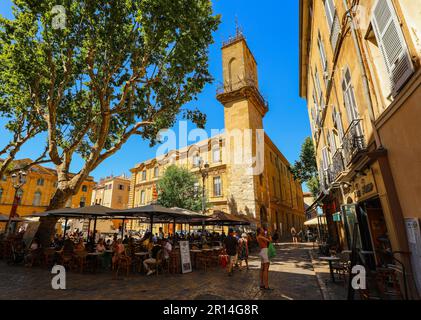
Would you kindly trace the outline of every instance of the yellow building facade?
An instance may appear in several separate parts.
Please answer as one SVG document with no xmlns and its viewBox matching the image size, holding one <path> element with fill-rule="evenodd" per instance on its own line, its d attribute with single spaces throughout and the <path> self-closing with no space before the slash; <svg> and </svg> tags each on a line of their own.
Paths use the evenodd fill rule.
<svg viewBox="0 0 421 320">
<path fill-rule="evenodd" d="M 57 176 L 55 170 L 39 165 L 34 165 L 27 171 L 26 182 L 19 192 L 20 201 L 17 210 L 18 216 L 25 216 L 44 211 L 46 210 L 57 186 Z M 0 181 L 0 213 L 9 215 L 13 204 L 15 193 L 11 176 L 4 175 Z M 92 178 L 88 178 L 82 185 L 80 189 L 66 204 L 67 207 L 75 208 L 89 205 L 91 202 L 92 191 L 95 184 Z M 29 159 L 18 160 L 16 161 L 24 164 L 33 162 Z"/>
<path fill-rule="evenodd" d="M 115 209 L 126 209 L 128 208 L 130 188 L 130 178 L 123 175 L 121 176 L 112 176 L 101 179 L 95 186 L 93 189 L 91 205 L 97 204 L 101 205 Z"/>
<path fill-rule="evenodd" d="M 318 200 L 322 206 L 328 221 L 330 234 L 335 238 L 339 247 L 351 247 L 354 239 L 353 227 L 357 221 L 360 233 L 359 240 L 363 249 L 376 253 L 367 259 L 374 266 L 382 263 L 380 252 L 386 247 L 403 253 L 394 255 L 415 272 L 411 280 L 412 296 L 416 296 L 415 283 L 421 288 L 421 261 L 416 258 L 421 249 L 406 233 L 419 232 L 421 179 L 421 148 L 420 139 L 421 64 L 421 0 L 367 0 L 358 1 L 338 0 L 300 0 L 300 95 L 308 102 L 308 111 L 319 171 L 322 193 Z M 333 215 L 340 213 L 340 221 L 333 221 Z"/>
<path fill-rule="evenodd" d="M 131 189 L 129 199 L 129 208 L 147 204 L 157 199 L 156 183 L 168 165 L 173 164 L 185 167 L 198 175 L 199 181 L 202 181 L 199 169 L 200 159 L 209 164 L 209 173 L 204 185 L 210 207 L 208 214 L 217 209 L 234 214 L 244 214 L 259 220 L 262 226 L 266 226 L 272 231 L 278 230 L 282 235 L 287 235 L 292 226 L 300 230 L 304 221 L 304 206 L 302 189 L 299 181 L 295 180 L 290 171 L 290 165 L 284 156 L 263 130 L 263 118 L 268 111 L 268 105 L 259 92 L 257 76 L 257 64 L 242 34 L 238 34 L 223 45 L 222 50 L 224 85 L 218 90 L 217 98 L 224 107 L 225 128 L 224 132 L 182 149 L 171 151 L 164 155 L 141 163 L 132 168 Z"/>
</svg>

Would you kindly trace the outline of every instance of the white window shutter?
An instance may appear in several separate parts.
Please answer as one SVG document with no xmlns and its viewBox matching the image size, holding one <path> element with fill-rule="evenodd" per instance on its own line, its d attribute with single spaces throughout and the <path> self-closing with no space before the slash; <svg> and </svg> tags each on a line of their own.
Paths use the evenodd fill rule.
<svg viewBox="0 0 421 320">
<path fill-rule="evenodd" d="M 329 162 L 328 157 L 328 152 L 327 147 L 324 147 L 322 150 L 323 161 L 322 165 L 323 163 L 323 170 L 328 170 L 328 166 Z"/>
<path fill-rule="evenodd" d="M 338 132 L 339 138 L 341 142 L 344 136 L 344 132 L 342 124 L 341 114 L 338 112 L 336 112 L 335 117 L 336 117 L 336 121 Z"/>
<path fill-rule="evenodd" d="M 390 89 L 393 96 L 396 96 L 401 88 L 415 71 L 405 40 L 400 24 L 391 0 L 378 0 L 374 8 L 372 20 L 373 29 L 390 78 Z"/>
</svg>

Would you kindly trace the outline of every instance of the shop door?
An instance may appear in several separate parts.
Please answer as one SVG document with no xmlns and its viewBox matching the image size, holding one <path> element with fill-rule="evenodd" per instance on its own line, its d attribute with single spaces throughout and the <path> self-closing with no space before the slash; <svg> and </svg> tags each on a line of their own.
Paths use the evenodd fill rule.
<svg viewBox="0 0 421 320">
<path fill-rule="evenodd" d="M 373 252 L 372 237 L 369 222 L 368 214 L 365 206 L 366 205 L 362 204 L 357 207 L 357 215 L 359 227 L 361 238 L 362 250 L 368 252 Z M 376 264 L 373 254 L 370 254 L 362 254 L 361 257 L 364 263 L 370 267 L 370 269 L 375 270 Z"/>
<path fill-rule="evenodd" d="M 342 214 L 345 231 L 345 233 L 347 241 L 348 249 L 352 249 L 353 247 L 353 241 L 357 241 L 356 246 L 356 248 L 360 249 L 362 248 L 361 241 L 361 236 L 359 232 L 357 234 L 357 239 L 353 239 L 354 234 L 354 230 L 358 221 L 357 216 L 357 205 L 355 204 L 347 204 L 349 205 L 344 205 L 340 208 L 342 208 Z"/>
</svg>

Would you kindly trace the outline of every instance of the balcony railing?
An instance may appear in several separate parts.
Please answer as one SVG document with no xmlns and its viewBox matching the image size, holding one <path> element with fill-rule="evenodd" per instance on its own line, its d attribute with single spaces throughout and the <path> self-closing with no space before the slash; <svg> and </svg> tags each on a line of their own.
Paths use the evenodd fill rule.
<svg viewBox="0 0 421 320">
<path fill-rule="evenodd" d="M 255 87 L 257 90 L 257 82 L 255 79 L 251 78 L 245 78 L 235 82 L 232 81 L 225 84 L 220 84 L 217 88 L 217 94 L 222 94 L 232 92 L 244 87 Z"/>
<path fill-rule="evenodd" d="M 268 103 L 264 97 L 262 95 L 259 90 L 257 85 L 257 81 L 253 78 L 248 77 L 235 82 L 230 82 L 226 84 L 222 84 L 217 87 L 217 95 L 233 92 L 242 88 L 249 87 L 254 88 L 257 95 L 266 107 L 268 107 Z"/>
<path fill-rule="evenodd" d="M 338 148 L 332 158 L 332 171 L 335 178 L 336 179 L 344 170 L 345 172 L 345 167 L 344 163 L 343 152 L 342 148 Z"/>
<path fill-rule="evenodd" d="M 357 119 L 352 121 L 348 129 L 343 138 L 343 146 L 342 144 L 344 162 L 345 166 L 348 166 L 358 154 L 366 150 L 365 138 L 363 133 L 361 119 Z"/>
</svg>

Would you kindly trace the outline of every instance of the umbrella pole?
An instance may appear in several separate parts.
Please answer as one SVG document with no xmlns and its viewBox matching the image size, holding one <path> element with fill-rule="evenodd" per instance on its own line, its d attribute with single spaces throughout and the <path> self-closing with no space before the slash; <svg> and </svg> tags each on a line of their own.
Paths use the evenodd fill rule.
<svg viewBox="0 0 421 320">
<path fill-rule="evenodd" d="M 65 223 L 63 235 L 63 242 L 65 239 L 66 234 L 67 224 L 68 218 L 66 217 L 65 219 Z"/>
<path fill-rule="evenodd" d="M 173 236 L 175 236 L 176 230 L 176 221 L 174 217 L 173 222 Z"/>
<path fill-rule="evenodd" d="M 96 229 L 97 217 L 95 217 L 94 220 L 94 224 L 93 237 L 93 241 L 91 241 L 95 244 L 96 233 Z"/>
<path fill-rule="evenodd" d="M 123 217 L 122 224 L 122 228 L 121 237 L 123 241 L 124 234 L 125 220 Z"/>
<path fill-rule="evenodd" d="M 89 217 L 88 221 L 89 221 L 88 225 L 87 238 L 87 242 L 90 242 L 90 230 L 91 220 Z"/>
<path fill-rule="evenodd" d="M 150 231 L 153 236 L 153 214 L 151 214 L 150 217 Z"/>
</svg>

